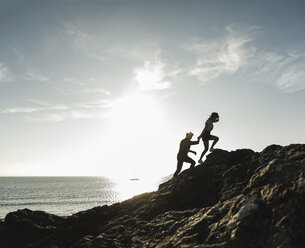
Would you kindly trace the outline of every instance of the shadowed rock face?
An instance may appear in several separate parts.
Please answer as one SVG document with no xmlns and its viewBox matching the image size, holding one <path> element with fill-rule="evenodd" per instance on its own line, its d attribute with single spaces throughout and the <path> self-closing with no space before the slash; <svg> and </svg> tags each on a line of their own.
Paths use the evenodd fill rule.
<svg viewBox="0 0 305 248">
<path fill-rule="evenodd" d="M 284 147 L 276 145 L 271 145 L 259 153 L 246 149 L 229 152 L 219 149 L 210 154 L 204 164 L 185 171 L 175 178 L 159 186 L 158 191 L 140 195 L 126 201 L 109 206 L 98 207 L 66 217 L 60 217 L 40 211 L 33 211 L 26 209 L 10 213 L 6 217 L 4 222 L 0 222 L 0 247 L 44 247 L 48 248 L 71 247 L 75 248 L 94 247 L 120 248 L 135 247 L 144 248 L 181 247 L 185 248 L 214 247 L 242 248 L 249 247 L 275 247 L 292 248 L 305 247 L 305 145 L 291 145 Z"/>
</svg>

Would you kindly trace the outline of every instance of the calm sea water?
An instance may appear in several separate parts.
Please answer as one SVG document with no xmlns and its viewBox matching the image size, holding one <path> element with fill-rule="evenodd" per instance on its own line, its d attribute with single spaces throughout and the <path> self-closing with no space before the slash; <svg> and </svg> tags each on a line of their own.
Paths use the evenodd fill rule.
<svg viewBox="0 0 305 248">
<path fill-rule="evenodd" d="M 10 212 L 20 209 L 28 208 L 32 210 L 42 210 L 51 213 L 64 216 L 68 215 L 97 206 L 108 205 L 127 199 L 133 196 L 144 192 L 148 192 L 156 190 L 160 181 L 135 181 L 125 180 L 117 181 L 102 177 L 0 177 L 0 219 L 4 219 L 5 215 Z"/>
</svg>

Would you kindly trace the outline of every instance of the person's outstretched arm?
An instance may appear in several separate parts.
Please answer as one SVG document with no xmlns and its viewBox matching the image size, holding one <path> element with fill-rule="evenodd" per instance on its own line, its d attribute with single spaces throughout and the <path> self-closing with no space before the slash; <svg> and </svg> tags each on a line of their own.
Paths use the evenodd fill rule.
<svg viewBox="0 0 305 248">
<path fill-rule="evenodd" d="M 188 151 L 196 155 L 197 153 L 194 151 L 190 150 Z"/>
<path fill-rule="evenodd" d="M 199 139 L 198 137 L 197 141 L 191 141 L 191 145 L 195 145 L 199 144 Z"/>
</svg>

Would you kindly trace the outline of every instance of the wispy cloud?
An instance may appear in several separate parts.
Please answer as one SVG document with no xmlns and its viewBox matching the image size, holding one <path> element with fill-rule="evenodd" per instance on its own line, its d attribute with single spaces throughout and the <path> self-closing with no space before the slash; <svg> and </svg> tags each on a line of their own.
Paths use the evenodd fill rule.
<svg viewBox="0 0 305 248">
<path fill-rule="evenodd" d="M 67 110 L 72 108 L 71 106 L 63 105 L 53 105 L 55 106 L 37 107 L 11 107 L 13 108 L 0 109 L 0 114 L 6 114 L 23 113 L 32 113 L 36 112 L 45 111 L 63 110 Z"/>
<path fill-rule="evenodd" d="M 72 95 L 85 94 L 99 94 L 107 96 L 111 96 L 111 92 L 103 87 L 99 87 L 100 84 L 101 86 L 103 82 L 93 77 L 86 77 L 82 79 L 67 77 L 66 77 L 62 79 L 63 83 L 59 86 L 55 86 L 54 88 L 59 94 L 68 96 Z"/>
<path fill-rule="evenodd" d="M 116 32 L 116 30 L 107 30 L 107 32 L 98 32 L 94 33 L 84 29 L 77 25 L 73 23 L 69 23 L 61 21 L 60 23 L 65 35 L 69 39 L 70 45 L 73 51 L 86 57 L 95 59 L 99 61 L 108 63 L 117 62 L 118 59 L 128 60 L 130 62 L 131 60 L 138 61 L 149 60 L 154 58 L 160 55 L 161 51 L 160 44 L 160 40 L 156 39 L 152 39 L 146 38 L 134 40 L 132 42 L 123 40 L 121 38 L 121 34 Z"/>
<path fill-rule="evenodd" d="M 103 117 L 100 113 L 90 113 L 82 111 L 76 110 L 71 110 L 73 111 L 69 111 L 60 113 L 52 113 L 48 114 L 38 117 L 33 117 L 29 118 L 30 120 L 35 121 L 40 121 L 59 122 L 68 120 L 72 120 L 91 119 L 99 119 Z"/>
<path fill-rule="evenodd" d="M 134 75 L 135 73 L 134 79 L 138 84 L 140 90 L 142 91 L 161 90 L 165 89 L 170 88 L 172 83 L 166 79 L 170 73 L 165 71 L 165 65 L 161 60 L 158 60 L 154 61 L 146 61 L 142 67 L 136 68 L 134 71 Z"/>
<path fill-rule="evenodd" d="M 16 107 L 12 108 L 0 109 L 0 114 L 5 114 L 22 113 L 31 113 L 43 110 L 42 108 L 23 107 Z"/>
<path fill-rule="evenodd" d="M 112 94 L 111 93 L 103 88 L 92 88 L 88 89 L 84 89 L 80 91 L 80 93 L 89 94 L 95 93 L 99 93 L 104 94 L 108 96 Z"/>
<path fill-rule="evenodd" d="M 240 69 L 244 68 L 249 80 L 261 81 L 263 83 L 270 83 L 282 91 L 288 93 L 299 91 L 305 89 L 305 49 L 301 50 L 294 50 L 290 49 L 278 51 L 280 50 L 267 51 L 259 47 L 254 43 L 258 33 L 262 28 L 250 26 L 244 26 L 230 25 L 226 27 L 226 35 L 211 41 L 198 41 L 183 47 L 189 51 L 195 53 L 196 60 L 196 64 L 192 66 L 189 72 L 190 75 L 197 76 L 201 83 L 205 83 L 222 76 L 235 74 L 240 76 Z"/>
<path fill-rule="evenodd" d="M 33 121 L 54 121 L 56 122 L 68 120 L 91 119 L 96 119 L 107 118 L 107 111 L 112 105 L 111 101 L 107 100 L 102 100 L 90 102 L 82 102 L 69 105 L 65 104 L 60 104 L 52 105 L 43 101 L 35 99 L 28 99 L 28 102 L 32 103 L 38 106 L 29 106 L 15 107 L 0 109 L 0 114 L 25 114 L 27 119 Z"/>
<path fill-rule="evenodd" d="M 41 100 L 29 98 L 30 99 L 27 99 L 28 102 L 33 103 L 40 106 L 46 106 L 50 105 L 46 102 Z"/>
<path fill-rule="evenodd" d="M 0 83 L 3 82 L 10 81 L 11 79 L 10 75 L 9 74 L 8 69 L 5 65 L 4 67 L 4 64 L 0 63 Z"/>
<path fill-rule="evenodd" d="M 35 81 L 44 82 L 49 81 L 49 78 L 39 73 L 31 71 L 28 71 L 25 77 L 25 80 L 31 81 Z"/>
<path fill-rule="evenodd" d="M 221 76 L 225 74 L 231 74 L 238 71 L 243 66 L 247 64 L 249 59 L 254 55 L 255 47 L 250 43 L 254 39 L 255 33 L 258 29 L 258 27 L 239 27 L 234 25 L 226 26 L 226 35 L 222 38 L 212 41 L 206 41 L 196 42 L 187 46 L 187 49 L 195 53 L 197 57 L 197 62 L 190 70 L 189 74 L 197 76 L 200 81 L 204 83 Z"/>
<path fill-rule="evenodd" d="M 305 81 L 304 83 L 305 75 L 305 63 L 301 63 L 303 64 L 299 64 L 293 65 L 286 69 L 277 81 L 277 85 L 280 89 L 285 91 L 289 93 L 290 92 L 294 92 L 299 91 L 305 89 Z"/>
<path fill-rule="evenodd" d="M 82 30 L 76 26 L 70 23 L 67 23 L 61 22 L 65 30 L 66 34 L 70 36 L 72 40 L 72 48 L 77 52 L 81 53 L 86 56 L 92 58 L 96 59 L 100 61 L 105 61 L 105 57 L 103 53 L 104 49 L 102 41 L 96 36 L 88 33 Z"/>
<path fill-rule="evenodd" d="M 124 43 L 108 46 L 105 52 L 107 52 L 108 57 L 128 59 L 129 61 L 134 60 L 134 61 L 153 60 L 161 56 L 162 50 L 160 46 L 160 41 L 156 39 L 144 39 L 142 40 L 138 40 L 132 43 L 133 44 L 128 43 L 128 44 Z"/>
<path fill-rule="evenodd" d="M 285 92 L 290 93 L 298 91 L 305 89 L 305 51 L 289 50 L 282 51 L 274 51 L 270 52 L 260 51 L 255 60 L 254 64 L 256 67 L 256 73 L 254 74 L 255 78 L 259 77 L 258 78 L 269 83 L 273 83 L 276 87 Z"/>
<path fill-rule="evenodd" d="M 112 107 L 112 103 L 110 101 L 102 100 L 101 101 L 91 102 L 78 103 L 70 106 L 63 105 L 59 105 L 47 108 L 45 112 L 41 115 L 37 116 L 31 116 L 27 119 L 34 121 L 44 121 L 59 122 L 69 120 L 93 119 L 101 119 L 108 118 L 108 114 L 107 112 L 110 107 Z"/>
<path fill-rule="evenodd" d="M 25 57 L 24 53 L 21 48 L 17 48 L 17 47 L 12 45 L 12 44 L 7 43 L 7 46 L 10 47 L 8 48 L 12 50 L 15 55 L 17 59 L 17 61 L 19 64 L 23 64 L 25 61 Z"/>
</svg>

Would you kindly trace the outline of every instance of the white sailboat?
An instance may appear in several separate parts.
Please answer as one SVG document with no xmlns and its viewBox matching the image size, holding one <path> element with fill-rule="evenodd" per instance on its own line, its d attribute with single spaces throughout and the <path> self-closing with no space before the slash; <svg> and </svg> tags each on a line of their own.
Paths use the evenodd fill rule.
<svg viewBox="0 0 305 248">
<path fill-rule="evenodd" d="M 130 181 L 138 181 L 141 180 L 137 177 L 135 177 L 135 166 L 133 169 L 133 175 L 130 179 Z"/>
</svg>

